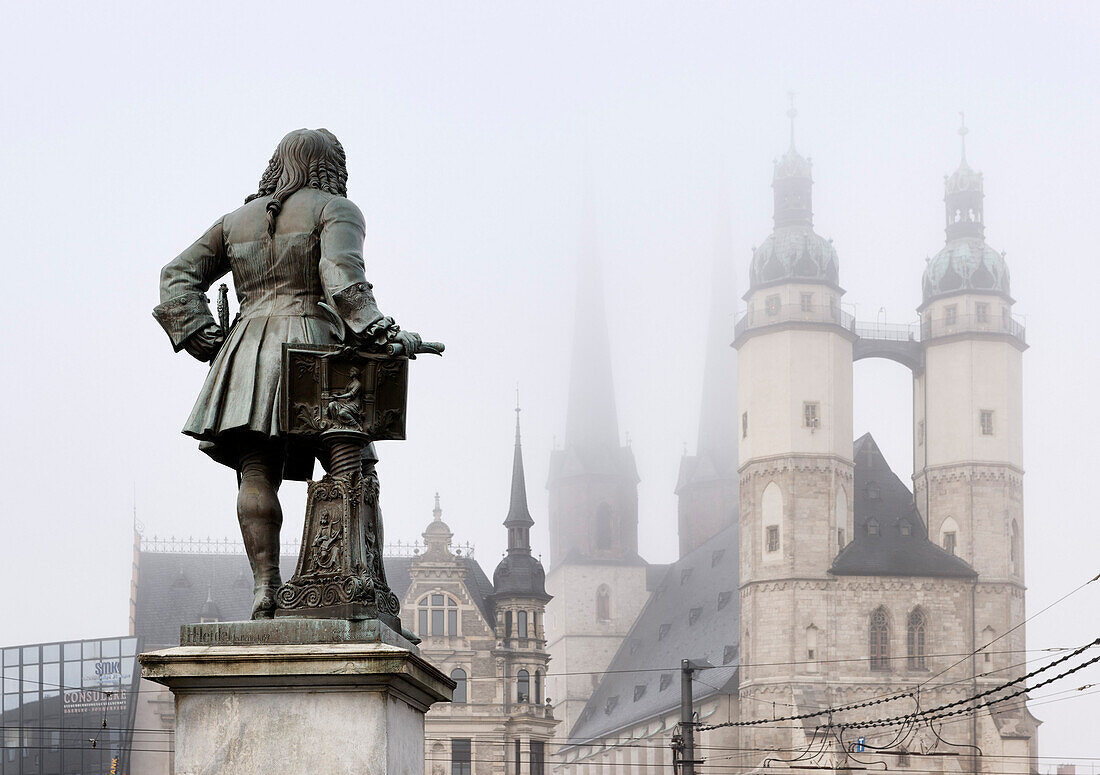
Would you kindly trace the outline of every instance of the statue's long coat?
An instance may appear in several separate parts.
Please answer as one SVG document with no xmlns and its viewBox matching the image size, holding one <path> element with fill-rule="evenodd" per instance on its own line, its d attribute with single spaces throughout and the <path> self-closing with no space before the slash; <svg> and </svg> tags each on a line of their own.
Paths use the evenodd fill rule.
<svg viewBox="0 0 1100 775">
<path fill-rule="evenodd" d="M 325 300 L 334 308 L 333 297 L 350 288 L 370 289 L 364 275 L 363 246 L 365 227 L 361 212 L 350 200 L 313 189 L 302 189 L 288 197 L 277 219 L 274 237 L 267 233 L 266 207 L 271 197 L 259 197 L 219 219 L 205 234 L 161 271 L 160 304 L 154 313 L 179 351 L 187 338 L 213 321 L 204 293 L 220 278 L 231 271 L 240 313 L 215 359 L 183 432 L 200 440 L 201 448 L 221 463 L 237 468 L 241 444 L 249 445 L 248 432 L 272 438 L 280 437 L 279 399 L 282 344 L 287 342 L 332 343 L 338 340 L 335 320 L 317 304 Z M 315 450 L 290 444 L 284 475 L 294 480 L 311 476 Z M 364 320 L 346 319 L 352 330 L 363 331 L 380 317 L 376 308 L 361 310 Z"/>
</svg>

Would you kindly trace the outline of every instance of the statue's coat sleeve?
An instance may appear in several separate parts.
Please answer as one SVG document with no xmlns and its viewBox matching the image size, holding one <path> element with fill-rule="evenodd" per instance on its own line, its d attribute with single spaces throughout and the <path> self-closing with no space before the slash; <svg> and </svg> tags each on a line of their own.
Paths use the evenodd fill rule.
<svg viewBox="0 0 1100 775">
<path fill-rule="evenodd" d="M 393 324 L 379 311 L 373 295 L 371 284 L 366 280 L 363 253 L 365 223 L 362 213 L 355 204 L 343 197 L 333 197 L 322 210 L 320 221 L 320 273 L 324 287 L 335 307 L 350 329 L 357 335 L 373 338 L 385 334 L 379 330 Z"/>
<path fill-rule="evenodd" d="M 160 288 L 160 303 L 153 311 L 153 315 L 168 335 L 174 348 L 178 352 L 190 336 L 210 325 L 216 325 L 205 294 L 211 285 L 230 270 L 224 244 L 222 219 L 220 219 L 193 244 L 161 269 Z"/>
</svg>

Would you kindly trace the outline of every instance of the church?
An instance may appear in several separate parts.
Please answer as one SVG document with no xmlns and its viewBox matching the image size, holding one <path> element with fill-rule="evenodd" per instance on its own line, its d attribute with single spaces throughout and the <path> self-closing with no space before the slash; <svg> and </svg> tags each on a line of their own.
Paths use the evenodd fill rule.
<svg viewBox="0 0 1100 775">
<path fill-rule="evenodd" d="M 583 255 L 565 441 L 553 454 L 549 479 L 550 561 L 547 576 L 546 638 L 551 661 L 548 684 L 561 725 L 553 762 L 562 775 L 666 771 L 674 762 L 669 742 L 679 729 L 681 659 L 705 660 L 711 667 L 695 672 L 696 756 L 708 771 L 887 768 L 919 772 L 1035 773 L 1037 721 L 1020 701 L 936 721 L 856 728 L 858 722 L 901 716 L 967 697 L 1024 674 L 1022 375 L 1025 329 L 1013 315 L 1007 263 L 985 240 L 983 176 L 966 162 L 964 127 L 962 162 L 945 181 L 946 245 L 926 264 L 916 326 L 864 325 L 843 309 L 839 253 L 813 227 L 811 162 L 794 147 L 793 113 L 790 147 L 773 168 L 774 223 L 771 234 L 753 251 L 742 313 L 728 331 L 736 306 L 728 250 L 718 253 L 698 447 L 681 461 L 678 485 L 679 559 L 667 566 L 647 563 L 638 553 L 638 476 L 630 448 L 619 439 L 598 255 Z M 913 488 L 893 473 L 870 434 L 853 439 L 853 361 L 885 357 L 910 369 L 913 381 Z"/>
</svg>

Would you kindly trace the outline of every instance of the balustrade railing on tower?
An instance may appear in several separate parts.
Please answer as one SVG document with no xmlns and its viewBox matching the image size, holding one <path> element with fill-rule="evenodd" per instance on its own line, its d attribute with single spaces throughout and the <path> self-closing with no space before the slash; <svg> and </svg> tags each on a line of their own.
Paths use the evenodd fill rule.
<svg viewBox="0 0 1100 775">
<path fill-rule="evenodd" d="M 736 323 L 734 332 L 735 338 L 752 329 L 779 324 L 796 322 L 819 323 L 828 323 L 840 326 L 855 333 L 855 319 L 851 314 L 835 306 L 795 304 L 765 304 L 759 309 L 751 308 L 745 311 Z"/>
</svg>

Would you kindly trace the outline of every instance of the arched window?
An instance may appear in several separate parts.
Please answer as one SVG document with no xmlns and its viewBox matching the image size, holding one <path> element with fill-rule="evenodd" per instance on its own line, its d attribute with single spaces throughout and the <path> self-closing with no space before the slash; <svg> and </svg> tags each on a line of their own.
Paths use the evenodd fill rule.
<svg viewBox="0 0 1100 775">
<path fill-rule="evenodd" d="M 818 667 L 817 662 L 819 658 L 818 634 L 818 630 L 814 624 L 810 624 L 806 630 L 806 646 L 807 672 L 817 672 Z"/>
<path fill-rule="evenodd" d="M 993 664 L 993 656 L 989 648 L 992 644 L 995 638 L 995 630 L 990 626 L 986 626 L 983 631 L 982 636 L 982 648 L 984 664 L 989 665 Z"/>
<path fill-rule="evenodd" d="M 512 638 L 512 611 L 508 610 L 504 614 L 504 630 L 505 628 L 504 637 L 507 638 Z"/>
<path fill-rule="evenodd" d="M 542 704 L 542 695 L 543 675 L 541 670 L 536 670 L 534 677 L 534 689 L 533 700 L 535 704 Z"/>
<path fill-rule="evenodd" d="M 1017 521 L 1013 520 L 1010 527 L 1010 544 L 1009 549 L 1010 571 L 1013 575 L 1019 575 L 1020 560 L 1019 545 L 1019 533 Z"/>
<path fill-rule="evenodd" d="M 837 545 L 836 549 L 838 552 L 844 548 L 846 544 L 846 531 L 848 508 L 848 502 L 846 492 L 842 487 L 838 487 L 837 491 L 835 508 L 836 510 L 834 518 L 835 522 Z"/>
<path fill-rule="evenodd" d="M 517 675 L 517 702 L 522 703 L 530 702 L 530 679 L 529 672 L 524 669 L 520 669 Z"/>
<path fill-rule="evenodd" d="M 611 617 L 610 606 L 610 591 L 608 586 L 605 584 L 599 587 L 596 594 L 596 618 L 600 621 L 610 621 Z"/>
<path fill-rule="evenodd" d="M 959 529 L 955 520 L 951 517 L 947 517 L 940 526 L 940 544 L 943 549 L 953 555 L 957 554 L 957 550 L 959 537 L 958 535 Z"/>
<path fill-rule="evenodd" d="M 909 615 L 907 625 L 908 668 L 913 669 L 926 669 L 926 635 L 927 627 L 926 616 L 920 608 L 915 608 Z"/>
<path fill-rule="evenodd" d="M 467 703 L 467 674 L 462 668 L 456 668 L 450 672 L 450 677 L 456 682 L 456 686 L 454 690 L 452 702 L 457 703 Z"/>
<path fill-rule="evenodd" d="M 872 670 L 889 670 L 889 630 L 888 617 L 884 608 L 880 607 L 872 613 L 870 627 L 870 666 Z"/>
<path fill-rule="evenodd" d="M 605 501 L 598 506 L 596 518 L 597 525 L 596 548 L 599 550 L 610 550 L 612 547 L 612 524 L 611 511 L 609 506 Z"/>
<path fill-rule="evenodd" d="M 458 602 L 452 596 L 441 593 L 432 593 L 421 598 L 417 603 L 418 611 L 418 635 L 422 637 L 431 636 L 459 636 Z"/>
<path fill-rule="evenodd" d="M 517 637 L 522 638 L 529 638 L 528 627 L 528 614 L 526 610 L 517 611 Z"/>
</svg>

